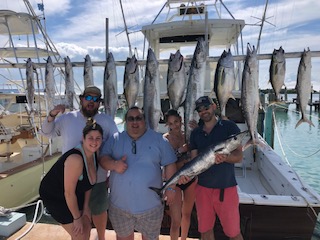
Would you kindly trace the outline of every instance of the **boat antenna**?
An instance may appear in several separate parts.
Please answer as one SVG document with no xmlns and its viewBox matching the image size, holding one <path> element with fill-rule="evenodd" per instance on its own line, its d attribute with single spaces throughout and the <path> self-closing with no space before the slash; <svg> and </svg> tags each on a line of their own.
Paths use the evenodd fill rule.
<svg viewBox="0 0 320 240">
<path fill-rule="evenodd" d="M 118 1 L 120 2 L 120 5 L 123 19 L 124 23 L 125 30 L 126 34 L 129 47 L 129 54 L 131 58 L 132 56 L 132 51 L 129 35 L 128 28 L 126 22 L 124 13 L 122 4 L 122 0 Z"/>
<path fill-rule="evenodd" d="M 265 6 L 262 18 L 261 19 L 257 18 L 258 19 L 261 21 L 259 35 L 258 34 L 257 47 L 257 52 L 261 51 L 260 50 L 260 44 L 262 32 L 264 25 L 265 22 L 269 23 L 271 25 L 275 26 L 275 25 L 271 23 L 266 20 L 267 19 L 266 17 L 266 13 L 268 5 L 268 0 L 266 0 Z"/>
</svg>

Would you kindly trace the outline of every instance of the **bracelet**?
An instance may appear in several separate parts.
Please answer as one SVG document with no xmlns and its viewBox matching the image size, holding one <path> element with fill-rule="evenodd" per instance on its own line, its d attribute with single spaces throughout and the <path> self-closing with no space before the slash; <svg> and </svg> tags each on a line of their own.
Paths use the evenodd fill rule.
<svg viewBox="0 0 320 240">
<path fill-rule="evenodd" d="M 176 190 L 170 187 L 169 187 L 165 190 L 167 190 L 171 191 L 176 192 Z"/>
<path fill-rule="evenodd" d="M 81 215 L 77 218 L 72 219 L 75 221 L 76 220 L 78 220 L 83 216 Z"/>
<path fill-rule="evenodd" d="M 50 117 L 54 118 L 58 115 L 52 115 L 50 110 L 49 115 Z"/>
</svg>

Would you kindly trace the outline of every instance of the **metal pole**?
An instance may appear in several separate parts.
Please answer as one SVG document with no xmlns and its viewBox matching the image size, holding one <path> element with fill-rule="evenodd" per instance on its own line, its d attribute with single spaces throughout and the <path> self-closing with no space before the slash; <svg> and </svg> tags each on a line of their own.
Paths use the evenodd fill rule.
<svg viewBox="0 0 320 240">
<path fill-rule="evenodd" d="M 120 1 L 120 5 L 123 18 L 125 30 L 126 34 L 129 47 L 129 57 L 132 57 L 132 53 L 131 44 L 130 42 L 128 29 L 126 23 L 123 9 L 122 2 L 121 0 Z"/>
<path fill-rule="evenodd" d="M 106 62 L 107 60 L 109 49 L 109 40 L 108 42 L 109 36 L 109 29 L 108 31 L 109 27 L 109 22 L 107 17 L 106 20 L 106 37 L 105 41 L 106 51 Z"/>
</svg>

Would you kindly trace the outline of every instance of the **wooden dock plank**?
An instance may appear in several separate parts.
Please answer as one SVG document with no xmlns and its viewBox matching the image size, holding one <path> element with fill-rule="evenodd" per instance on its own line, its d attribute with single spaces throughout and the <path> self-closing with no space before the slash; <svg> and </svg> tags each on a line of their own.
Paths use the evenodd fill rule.
<svg viewBox="0 0 320 240">
<path fill-rule="evenodd" d="M 26 236 L 21 239 L 26 240 L 42 240 L 46 239 L 65 240 L 69 240 L 71 239 L 67 232 L 60 226 L 58 225 L 53 224 L 37 223 Z M 22 228 L 14 234 L 7 239 L 8 240 L 15 240 L 25 232 L 27 231 L 31 224 L 30 222 L 26 222 L 28 223 Z M 116 239 L 116 235 L 114 231 L 113 230 L 109 230 L 107 229 L 105 234 L 105 238 L 109 240 L 114 240 Z M 97 234 L 95 229 L 92 229 L 91 232 L 90 240 L 96 240 L 97 238 Z M 161 235 L 158 240 L 169 240 L 170 236 L 165 235 Z M 137 240 L 142 239 L 142 238 L 140 233 L 135 233 L 135 238 L 133 239 Z M 189 239 L 191 240 L 191 238 L 187 238 Z M 2 239 L 1 236 L 0 239 Z"/>
</svg>

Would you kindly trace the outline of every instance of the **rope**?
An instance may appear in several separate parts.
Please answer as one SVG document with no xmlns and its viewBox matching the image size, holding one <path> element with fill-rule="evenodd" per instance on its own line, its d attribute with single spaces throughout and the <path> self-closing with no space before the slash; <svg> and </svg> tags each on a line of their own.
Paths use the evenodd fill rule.
<svg viewBox="0 0 320 240">
<path fill-rule="evenodd" d="M 19 240 L 21 239 L 30 232 L 36 223 L 38 223 L 42 216 L 44 212 L 44 206 L 42 200 L 38 200 L 36 204 L 36 207 L 32 223 L 31 224 L 27 230 L 21 235 L 14 240 Z M 41 210 L 39 217 L 38 215 L 39 207 L 41 206 L 40 210 Z M 30 205 L 30 206 L 35 204 L 34 203 Z"/>
</svg>

